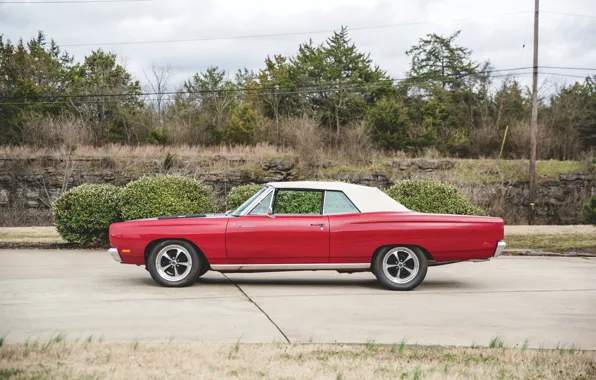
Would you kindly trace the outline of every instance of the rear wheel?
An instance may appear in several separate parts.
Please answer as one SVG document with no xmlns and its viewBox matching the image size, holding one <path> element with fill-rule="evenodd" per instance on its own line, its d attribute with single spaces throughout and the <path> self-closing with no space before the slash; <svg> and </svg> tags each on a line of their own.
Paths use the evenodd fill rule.
<svg viewBox="0 0 596 380">
<path fill-rule="evenodd" d="M 426 257 L 420 248 L 414 247 L 397 246 L 385 248 L 374 257 L 372 265 L 372 269 L 379 282 L 385 287 L 391 290 L 411 290 L 417 287 L 424 279 L 427 273 L 428 263 Z"/>
<path fill-rule="evenodd" d="M 200 256 L 196 249 L 190 244 L 184 241 L 174 240 L 167 240 L 156 245 L 149 254 L 147 261 L 147 268 L 153 278 L 158 284 L 168 287 L 182 287 L 192 285 L 198 276 L 198 274 L 204 266 Z"/>
<path fill-rule="evenodd" d="M 197 274 L 196 279 L 198 279 L 203 276 L 203 275 L 209 271 L 209 267 L 207 263 L 203 260 L 201 262 L 201 266 L 199 271 Z"/>
</svg>

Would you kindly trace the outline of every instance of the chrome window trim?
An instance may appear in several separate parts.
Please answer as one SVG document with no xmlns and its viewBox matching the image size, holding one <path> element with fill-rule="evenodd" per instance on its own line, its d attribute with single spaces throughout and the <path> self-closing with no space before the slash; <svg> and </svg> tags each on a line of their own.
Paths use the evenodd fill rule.
<svg viewBox="0 0 596 380">
<path fill-rule="evenodd" d="M 360 210 L 349 197 L 346 193 L 340 190 L 325 190 L 324 193 L 324 199 L 323 204 L 322 215 L 328 216 L 333 215 L 344 215 L 355 214 L 359 214 L 363 213 Z M 335 213 L 331 214 L 325 213 L 325 208 L 327 193 L 329 192 L 335 192 L 342 193 L 346 198 L 352 205 L 356 210 L 356 212 Z"/>
<path fill-rule="evenodd" d="M 267 186 L 268 190 L 264 192 L 261 196 L 254 200 L 252 204 L 247 207 L 243 211 L 240 215 L 241 216 L 249 215 L 255 207 L 273 191 L 275 191 L 275 188 L 271 186 Z M 273 201 L 274 197 L 271 197 L 271 202 Z M 271 204 L 270 202 L 270 206 L 271 208 Z"/>
<path fill-rule="evenodd" d="M 305 189 L 297 188 L 275 188 L 275 191 L 279 192 L 281 190 L 285 191 L 308 192 L 317 192 L 322 194 L 322 207 L 324 206 L 325 192 L 328 190 L 316 189 L 311 189 L 303 188 Z M 288 214 L 284 213 L 274 214 L 276 216 L 302 216 L 306 217 L 311 216 L 309 217 L 318 216 L 324 216 L 323 210 L 321 207 L 320 213 L 316 214 Z M 273 203 L 275 200 L 277 194 L 274 194 L 270 207 L 273 207 Z"/>
</svg>

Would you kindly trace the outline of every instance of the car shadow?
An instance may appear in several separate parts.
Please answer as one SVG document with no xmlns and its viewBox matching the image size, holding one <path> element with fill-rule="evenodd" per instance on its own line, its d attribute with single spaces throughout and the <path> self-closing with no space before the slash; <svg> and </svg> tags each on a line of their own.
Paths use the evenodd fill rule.
<svg viewBox="0 0 596 380">
<path fill-rule="evenodd" d="M 240 286 L 244 285 L 257 286 L 313 286 L 336 287 L 357 287 L 381 290 L 386 290 L 375 278 L 367 279 L 348 278 L 318 279 L 306 278 L 302 279 L 298 278 L 265 278 L 256 276 L 252 278 L 243 277 L 241 278 L 215 277 L 202 277 L 197 280 L 197 284 L 209 284 L 207 285 L 227 284 L 231 283 Z M 426 280 L 416 289 L 427 291 L 437 291 L 460 290 L 473 289 L 473 284 L 456 280 Z"/>
<path fill-rule="evenodd" d="M 253 278 L 232 278 L 228 277 L 214 278 L 199 278 L 196 283 L 209 284 L 227 284 L 232 283 L 236 285 L 267 286 L 319 286 L 338 287 L 355 286 L 382 289 L 382 286 L 374 279 L 318 279 L 306 278 L 302 279 L 298 278 L 284 278 L 280 277 L 274 278 L 265 278 L 256 276 Z"/>
</svg>

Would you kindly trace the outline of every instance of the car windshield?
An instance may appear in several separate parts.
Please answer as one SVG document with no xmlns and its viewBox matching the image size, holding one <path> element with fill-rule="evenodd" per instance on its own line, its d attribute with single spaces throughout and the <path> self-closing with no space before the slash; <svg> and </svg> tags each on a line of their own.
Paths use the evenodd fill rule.
<svg viewBox="0 0 596 380">
<path fill-rule="evenodd" d="M 266 186 L 265 186 L 251 197 L 235 210 L 231 213 L 231 215 L 236 216 L 240 216 L 241 213 L 256 199 L 264 192 L 266 191 L 268 187 Z"/>
</svg>

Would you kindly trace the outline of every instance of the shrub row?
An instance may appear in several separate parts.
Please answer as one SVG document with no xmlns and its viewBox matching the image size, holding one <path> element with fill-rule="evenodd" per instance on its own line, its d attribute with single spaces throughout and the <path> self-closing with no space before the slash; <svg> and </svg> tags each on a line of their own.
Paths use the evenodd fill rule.
<svg viewBox="0 0 596 380">
<path fill-rule="evenodd" d="M 484 211 L 476 206 L 466 198 L 462 192 L 455 186 L 431 180 L 404 180 L 397 183 L 385 191 L 391 197 L 413 211 L 429 213 L 469 215 L 485 215 Z M 289 197 L 293 199 L 283 199 L 284 213 L 312 213 L 312 210 L 319 208 L 320 202 L 313 194 L 297 193 L 285 193 L 286 198 Z M 234 209 L 238 207 L 255 193 L 262 188 L 262 185 L 249 184 L 236 187 L 229 193 L 227 200 L 228 209 Z"/>
<path fill-rule="evenodd" d="M 582 214 L 588 223 L 595 225 L 596 225 L 596 196 L 592 196 L 588 201 L 583 207 L 582 210 Z"/>
<path fill-rule="evenodd" d="M 54 221 L 60 235 L 67 241 L 80 244 L 108 244 L 108 229 L 110 224 L 120 221 L 171 215 L 207 213 L 215 212 L 215 201 L 211 188 L 194 179 L 172 176 L 157 176 L 155 177 L 145 177 L 131 182 L 124 188 L 106 184 L 89 184 L 76 187 L 62 194 L 53 205 Z"/>
<path fill-rule="evenodd" d="M 110 224 L 119 221 L 173 215 L 211 213 L 216 211 L 216 204 L 211 188 L 194 179 L 172 176 L 157 176 L 145 177 L 130 183 L 124 188 L 119 188 L 112 185 L 83 185 L 65 192 L 54 204 L 54 219 L 58 232 L 67 241 L 82 244 L 108 244 L 108 228 Z M 469 202 L 456 187 L 433 181 L 421 180 L 400 181 L 385 192 L 407 207 L 415 211 L 433 213 L 476 215 L 484 215 L 483 211 Z M 282 209 L 276 211 L 284 213 L 309 213 L 318 212 L 321 202 L 320 197 L 315 193 L 285 192 L 284 199 L 279 204 Z M 232 210 L 237 208 L 260 189 L 263 185 L 250 184 L 236 187 L 229 193 L 226 201 L 228 209 Z"/>
<path fill-rule="evenodd" d="M 484 211 L 476 206 L 466 198 L 462 192 L 455 186 L 431 180 L 403 180 L 386 190 L 387 194 L 411 210 L 421 212 L 443 214 L 474 215 L 485 215 Z"/>
</svg>

